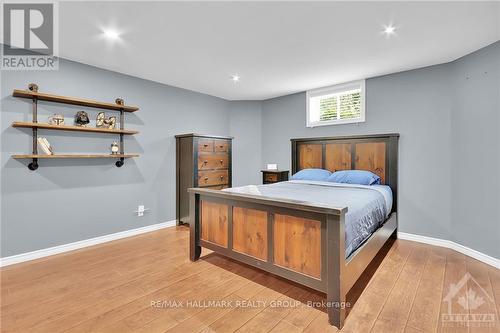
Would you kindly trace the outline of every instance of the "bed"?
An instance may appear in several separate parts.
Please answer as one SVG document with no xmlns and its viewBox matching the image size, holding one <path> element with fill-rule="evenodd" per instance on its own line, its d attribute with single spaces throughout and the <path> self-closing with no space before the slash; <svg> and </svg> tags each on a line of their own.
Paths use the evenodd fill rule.
<svg viewBox="0 0 500 333">
<path fill-rule="evenodd" d="M 309 168 L 320 168 L 332 171 L 355 169 L 371 171 L 381 177 L 381 185 L 371 186 L 343 184 L 315 181 L 290 181 L 267 185 L 256 185 L 233 188 L 222 191 L 199 188 L 190 188 L 190 259 L 194 261 L 199 259 L 202 247 L 325 293 L 327 298 L 326 303 L 330 324 L 342 328 L 346 314 L 346 294 L 387 241 L 397 236 L 397 193 L 398 134 L 291 139 L 292 173 Z"/>
</svg>

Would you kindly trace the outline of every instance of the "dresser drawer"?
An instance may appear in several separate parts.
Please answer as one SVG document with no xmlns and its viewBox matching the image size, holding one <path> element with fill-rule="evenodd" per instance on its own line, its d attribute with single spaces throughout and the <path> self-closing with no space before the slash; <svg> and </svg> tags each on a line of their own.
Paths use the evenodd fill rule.
<svg viewBox="0 0 500 333">
<path fill-rule="evenodd" d="M 228 155 L 226 154 L 199 154 L 198 157 L 198 168 L 199 170 L 222 169 L 227 169 L 228 167 Z"/>
<path fill-rule="evenodd" d="M 200 171 L 198 174 L 198 186 L 200 187 L 204 187 L 220 185 L 224 185 L 228 184 L 228 170 L 222 170 L 218 171 Z"/>
<path fill-rule="evenodd" d="M 277 182 L 278 180 L 278 174 L 272 173 L 268 173 L 264 174 L 264 181 L 267 182 Z"/>
<path fill-rule="evenodd" d="M 289 172 L 288 170 L 278 171 L 280 170 L 261 170 L 261 171 L 263 175 L 263 184 L 270 184 L 283 181 L 287 181 Z"/>
<path fill-rule="evenodd" d="M 198 151 L 201 152 L 213 152 L 214 150 L 214 140 L 208 139 L 198 139 Z"/>
<path fill-rule="evenodd" d="M 228 152 L 229 142 L 225 140 L 215 140 L 214 143 L 215 152 Z"/>
</svg>

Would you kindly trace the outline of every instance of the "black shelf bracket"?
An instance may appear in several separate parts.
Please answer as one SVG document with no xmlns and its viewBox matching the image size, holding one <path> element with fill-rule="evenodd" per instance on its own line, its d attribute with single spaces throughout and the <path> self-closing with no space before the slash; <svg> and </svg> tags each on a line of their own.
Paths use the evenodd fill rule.
<svg viewBox="0 0 500 333">
<path fill-rule="evenodd" d="M 37 133 L 38 131 L 36 127 L 32 128 L 32 154 L 37 156 L 38 152 L 38 135 Z M 37 123 L 37 111 L 38 99 L 37 97 L 33 97 L 32 102 L 32 121 L 33 123 Z M 38 160 L 37 158 L 33 158 L 32 162 L 28 165 L 29 170 L 35 171 L 34 170 L 38 169 Z M 31 83 L 28 87 L 29 90 L 34 92 L 38 92 L 38 85 Z"/>
<path fill-rule="evenodd" d="M 32 162 L 28 164 L 28 168 L 33 171 L 38 169 L 38 160 L 37 158 L 33 158 Z"/>
<path fill-rule="evenodd" d="M 120 108 L 120 130 L 124 130 L 124 108 Z M 124 155 L 124 137 L 123 133 L 120 133 L 120 154 Z M 115 163 L 116 167 L 122 167 L 124 164 L 124 158 L 120 158 L 120 160 Z M 116 104 L 123 106 L 125 101 L 121 98 L 117 98 L 115 101 Z"/>
</svg>

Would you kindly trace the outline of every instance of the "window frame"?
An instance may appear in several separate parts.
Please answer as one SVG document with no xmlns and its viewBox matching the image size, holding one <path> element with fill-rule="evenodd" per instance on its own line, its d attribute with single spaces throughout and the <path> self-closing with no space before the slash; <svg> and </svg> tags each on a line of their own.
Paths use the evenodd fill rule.
<svg viewBox="0 0 500 333">
<path fill-rule="evenodd" d="M 345 124 L 360 123 L 365 122 L 365 79 L 359 80 L 330 86 L 306 91 L 306 125 L 308 128 L 312 128 L 320 126 L 325 126 Z M 310 116 L 310 100 L 315 97 L 332 94 L 339 93 L 345 91 L 353 90 L 354 89 L 360 89 L 360 94 L 361 98 L 360 105 L 360 117 L 355 119 L 340 119 L 321 121 L 322 120 L 315 121 L 311 121 Z"/>
</svg>

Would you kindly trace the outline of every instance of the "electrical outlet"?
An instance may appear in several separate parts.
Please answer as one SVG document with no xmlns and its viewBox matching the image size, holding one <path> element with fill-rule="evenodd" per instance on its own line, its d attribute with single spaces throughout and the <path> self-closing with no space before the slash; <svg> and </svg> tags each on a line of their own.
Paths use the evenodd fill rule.
<svg viewBox="0 0 500 333">
<path fill-rule="evenodd" d="M 145 206 L 143 205 L 139 205 L 138 208 L 137 212 L 137 216 L 140 217 L 144 216 L 145 208 Z"/>
<path fill-rule="evenodd" d="M 144 214 L 145 212 L 150 210 L 149 208 L 145 208 L 145 206 L 143 205 L 139 205 L 137 210 L 133 212 L 137 213 L 137 216 L 140 217 L 144 216 Z"/>
</svg>

